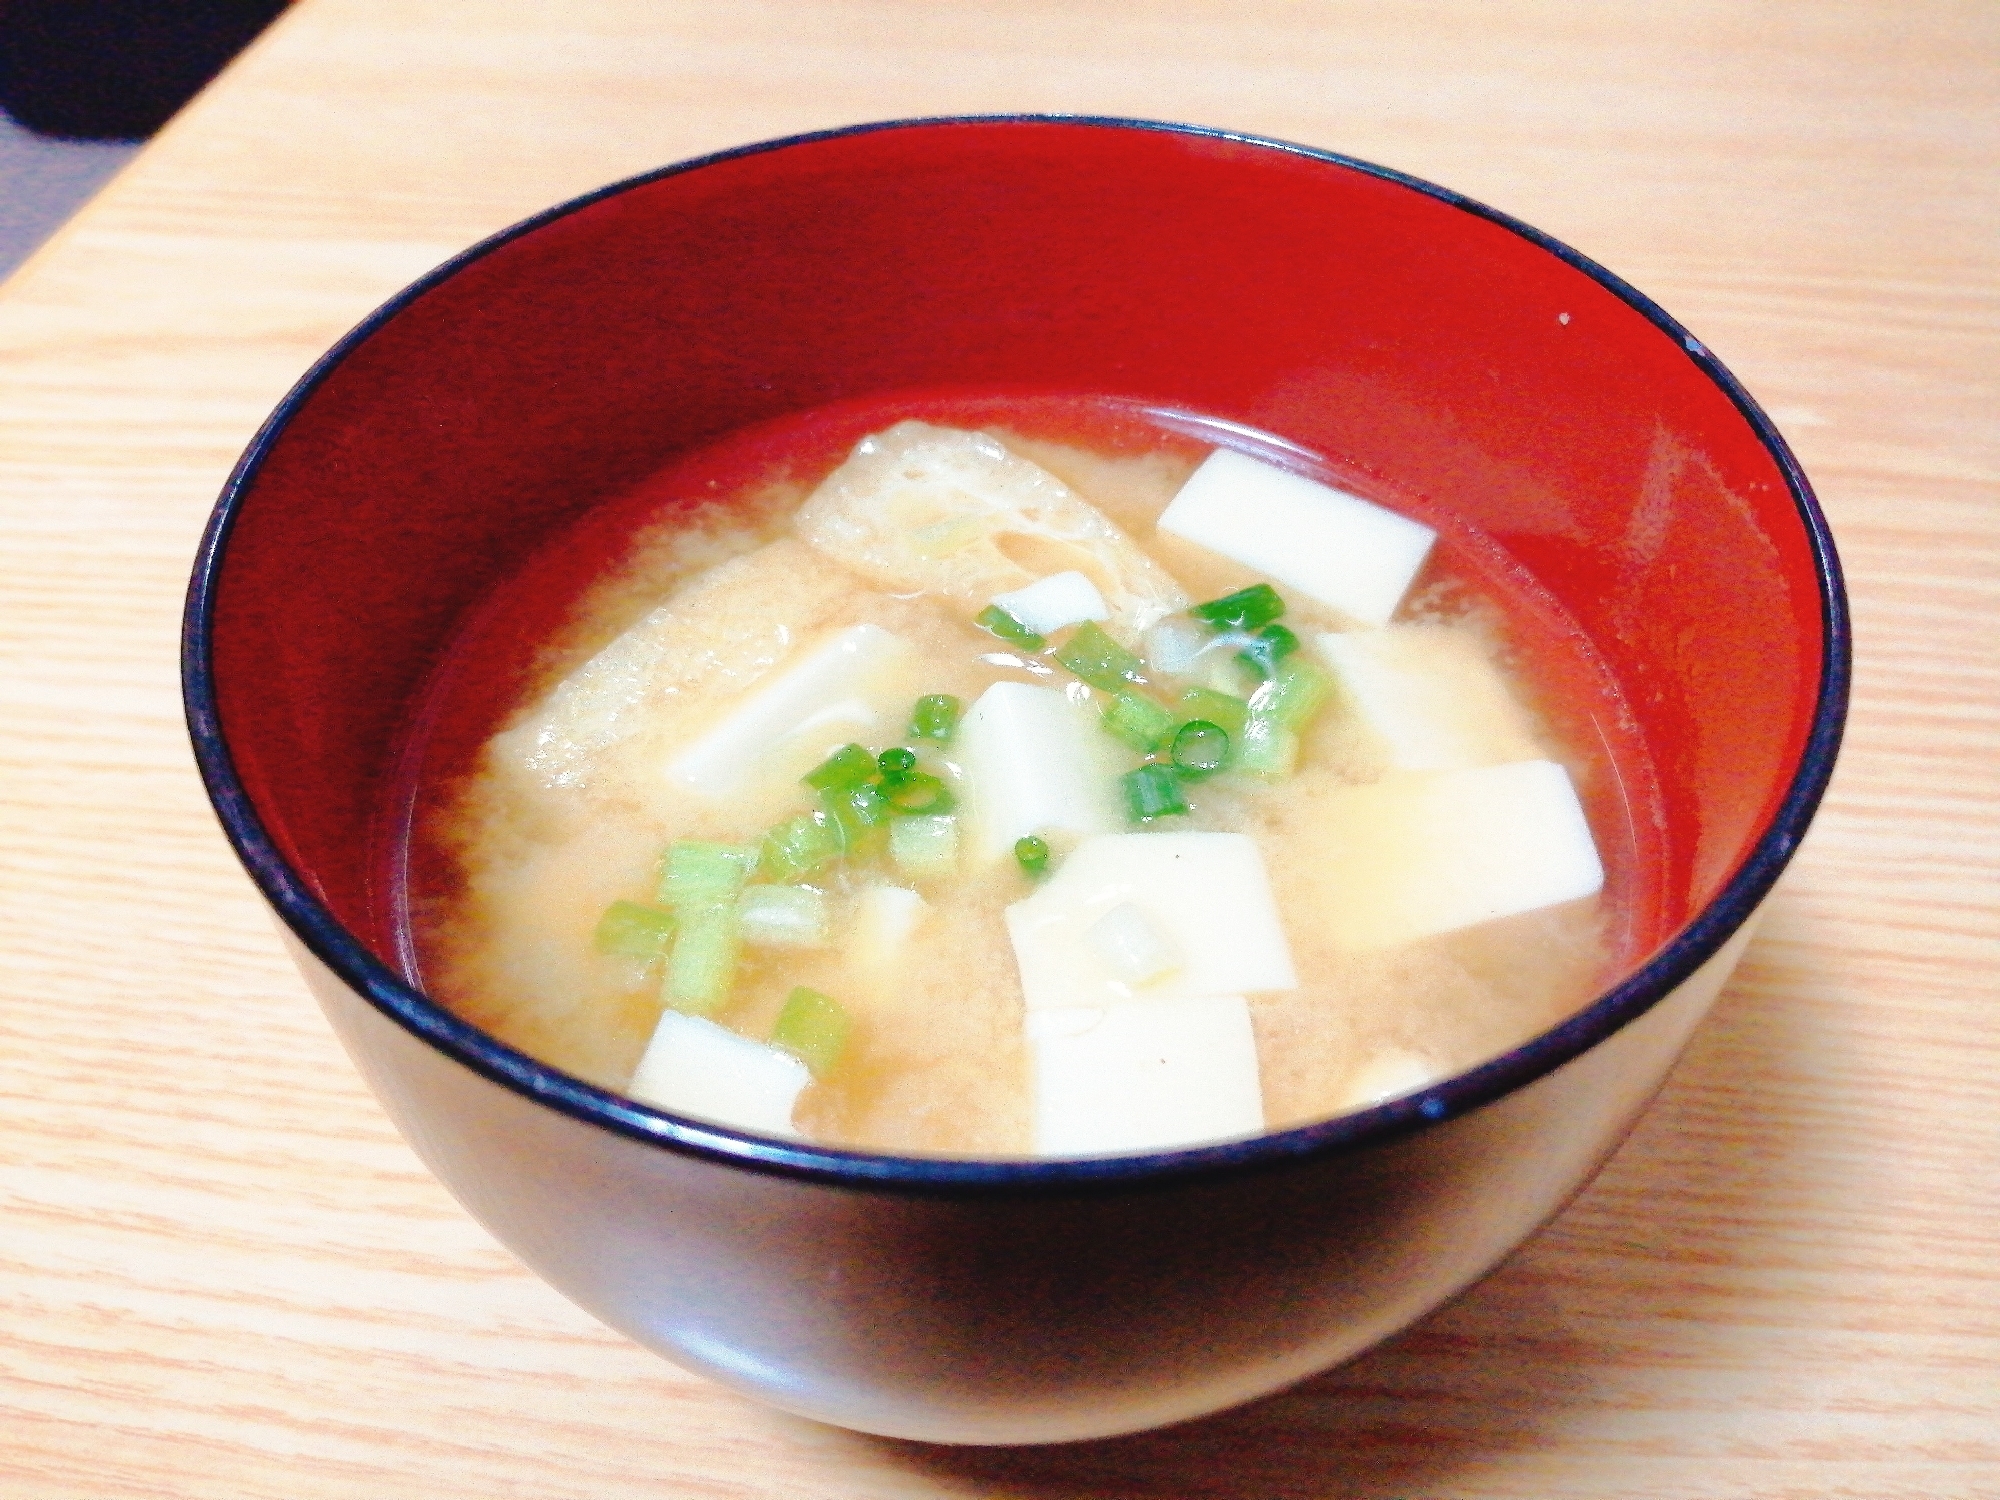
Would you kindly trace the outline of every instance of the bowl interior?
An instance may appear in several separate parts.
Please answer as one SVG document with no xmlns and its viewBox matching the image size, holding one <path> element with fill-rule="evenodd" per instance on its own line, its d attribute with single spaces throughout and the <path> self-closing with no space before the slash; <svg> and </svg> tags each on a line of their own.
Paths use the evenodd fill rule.
<svg viewBox="0 0 2000 1500">
<path fill-rule="evenodd" d="M 1702 352 L 1630 291 L 1517 225 L 1419 184 L 1308 152 L 1195 132 L 1089 121 L 943 122 L 845 133 L 738 153 L 609 190 L 483 245 L 397 300 L 333 352 L 277 413 L 233 481 L 205 582 L 213 617 L 205 680 L 236 776 L 276 850 L 338 921 L 392 967 L 395 947 L 368 832 L 385 813 L 398 734 L 458 618 L 555 531 L 680 453 L 749 424 L 876 392 L 1105 393 L 1245 424 L 1332 456 L 1484 531 L 1545 587 L 1592 638 L 1638 719 L 1661 783 L 1655 940 L 1664 941 L 1702 911 L 1750 854 L 1793 785 L 1821 704 L 1826 645 L 1822 580 L 1797 473 Z"/>
</svg>

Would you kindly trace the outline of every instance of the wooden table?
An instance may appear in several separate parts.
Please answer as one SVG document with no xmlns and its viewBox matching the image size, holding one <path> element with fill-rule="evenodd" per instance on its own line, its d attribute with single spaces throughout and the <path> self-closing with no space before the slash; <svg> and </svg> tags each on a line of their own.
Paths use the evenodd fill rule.
<svg viewBox="0 0 2000 1500">
<path fill-rule="evenodd" d="M 0 869 L 0 1493 L 10 1496 L 936 1497 L 2000 1496 L 2000 341 L 2000 8 L 1989 0 L 1307 3 L 1290 0 L 824 0 L 480 0 L 305 0 L 0 293 Z M 1593 1189 L 1495 1276 L 1383 1349 L 1256 1407 L 1151 1436 L 1048 1450 L 940 1450 L 822 1430 L 731 1397 L 606 1333 L 512 1263 L 417 1166 L 338 1051 L 209 816 L 183 739 L 174 654 L 185 568 L 215 492 L 259 420 L 318 352 L 395 288 L 479 236 L 592 185 L 716 147 L 865 118 L 1024 109 L 1123 113 L 1227 125 L 1338 149 L 1444 182 L 1523 217 L 1614 267 L 1689 323 L 1762 398 L 1814 477 L 1848 562 L 1860 653 L 1846 754 L 1826 807 L 1745 964 L 1657 1106 Z"/>
</svg>

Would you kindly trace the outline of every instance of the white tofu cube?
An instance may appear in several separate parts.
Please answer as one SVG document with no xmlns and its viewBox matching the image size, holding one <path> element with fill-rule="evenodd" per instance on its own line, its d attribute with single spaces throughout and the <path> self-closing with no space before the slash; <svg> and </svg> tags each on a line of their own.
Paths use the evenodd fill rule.
<svg viewBox="0 0 2000 1500">
<path fill-rule="evenodd" d="M 1082 838 L 1114 830 L 1124 822 L 1117 791 L 1118 750 L 1089 707 L 1075 703 L 1059 690 L 1005 680 L 988 687 L 964 717 L 955 744 L 965 777 L 973 858 L 988 864 L 1011 856 L 1015 841 L 1028 835 L 1053 833 Z"/>
<path fill-rule="evenodd" d="M 849 959 L 872 976 L 879 979 L 891 975 L 905 960 L 908 942 L 930 909 L 916 890 L 892 885 L 867 886 L 856 899 L 848 943 Z"/>
<path fill-rule="evenodd" d="M 1401 1049 L 1393 1048 L 1376 1053 L 1349 1079 L 1341 1108 L 1345 1110 L 1358 1110 L 1418 1091 L 1441 1077 L 1435 1065 L 1421 1056 Z"/>
<path fill-rule="evenodd" d="M 1382 629 L 1319 634 L 1314 643 L 1337 677 L 1340 711 L 1359 720 L 1381 749 L 1389 770 L 1451 769 L 1536 758 L 1538 752 L 1532 726 L 1496 668 L 1467 633 L 1436 625 L 1393 625 Z"/>
<path fill-rule="evenodd" d="M 1073 570 L 1046 576 L 1023 588 L 998 595 L 992 601 L 1029 630 L 1045 636 L 1065 627 L 1091 621 L 1104 621 L 1110 619 L 1110 610 L 1098 589 L 1084 573 Z"/>
<path fill-rule="evenodd" d="M 914 655 L 900 638 L 874 625 L 863 624 L 841 631 L 782 670 L 777 677 L 751 693 L 722 720 L 676 754 L 666 765 L 667 777 L 679 787 L 710 800 L 728 799 L 759 782 L 785 785 L 796 780 L 832 751 L 896 719 L 910 697 Z"/>
<path fill-rule="evenodd" d="M 1178 967 L 1178 958 L 1171 942 L 1135 903 L 1125 902 L 1111 908 L 1085 931 L 1085 938 L 1108 975 L 1130 985 L 1143 985 Z"/>
<path fill-rule="evenodd" d="M 766 1135 L 793 1136 L 792 1113 L 799 1095 L 811 1077 L 804 1063 L 787 1052 L 747 1039 L 711 1021 L 669 1010 L 664 1013 L 628 1087 L 631 1097 L 662 1109 Z"/>
<path fill-rule="evenodd" d="M 1088 839 L 1065 857 L 1039 891 L 1007 908 L 1006 916 L 1028 1011 L 1070 1007 L 1101 1007 L 1131 1000 L 1160 1001 L 1295 989 L 1298 979 L 1256 841 L 1244 834 L 1188 832 L 1119 834 Z M 1158 967 L 1144 983 L 1132 983 L 1127 966 L 1106 959 L 1097 928 L 1108 913 L 1127 905 L 1173 948 L 1171 967 Z"/>
<path fill-rule="evenodd" d="M 1602 866 L 1580 803 L 1562 765 L 1539 760 L 1454 770 L 1395 773 L 1375 783 L 1338 789 L 1323 801 L 1317 834 L 1325 859 L 1320 867 L 1327 929 L 1336 945 L 1351 950 L 1380 949 L 1593 894 L 1603 886 Z"/>
<path fill-rule="evenodd" d="M 1436 534 L 1429 528 L 1382 507 L 1228 449 L 1217 449 L 1191 476 L 1160 517 L 1158 527 L 1232 559 L 1367 625 L 1383 625 L 1391 618 L 1428 555 Z"/>
<path fill-rule="evenodd" d="M 1247 1002 L 1242 996 L 1211 996 L 1034 1013 L 1029 1020 L 1035 1151 L 1044 1156 L 1072 1156 L 1143 1153 L 1253 1135 L 1264 1129 L 1260 1079 Z"/>
<path fill-rule="evenodd" d="M 1150 672 L 1171 676 L 1186 676 L 1195 672 L 1203 656 L 1218 640 L 1214 632 L 1184 614 L 1177 614 L 1158 622 L 1145 633 L 1142 644 L 1142 653 Z M 1232 645 L 1223 653 L 1233 655 L 1236 648 Z"/>
</svg>

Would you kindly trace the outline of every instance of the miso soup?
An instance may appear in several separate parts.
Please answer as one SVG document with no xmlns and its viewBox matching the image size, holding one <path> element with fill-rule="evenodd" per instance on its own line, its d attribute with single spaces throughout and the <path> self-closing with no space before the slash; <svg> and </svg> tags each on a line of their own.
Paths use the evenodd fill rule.
<svg viewBox="0 0 2000 1500">
<path fill-rule="evenodd" d="M 1168 1149 L 1316 1120 L 1409 1092 L 1513 1047 L 1584 1005 L 1637 956 L 1656 799 L 1643 747 L 1591 646 L 1494 544 L 1455 521 L 1448 506 L 1241 428 L 1119 402 L 1015 399 L 881 402 L 823 412 L 732 437 L 602 507 L 493 592 L 440 668 L 405 758 L 408 841 L 395 852 L 407 967 L 434 997 L 507 1043 L 589 1081 L 701 1119 L 884 1153 L 1019 1157 Z"/>
</svg>

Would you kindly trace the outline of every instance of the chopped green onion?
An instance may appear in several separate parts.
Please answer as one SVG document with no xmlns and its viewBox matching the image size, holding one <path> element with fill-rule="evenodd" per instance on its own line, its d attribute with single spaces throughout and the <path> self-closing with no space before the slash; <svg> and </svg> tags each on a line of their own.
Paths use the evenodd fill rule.
<svg viewBox="0 0 2000 1500">
<path fill-rule="evenodd" d="M 1234 629 L 1254 631 L 1285 614 L 1285 602 L 1269 583 L 1259 583 L 1225 596 L 1192 607 L 1187 613 L 1220 630 Z"/>
<path fill-rule="evenodd" d="M 837 751 L 802 778 L 805 783 L 820 791 L 844 789 L 864 782 L 877 773 L 877 758 L 862 745 L 851 743 Z"/>
<path fill-rule="evenodd" d="M 892 812 L 878 784 L 865 783 L 822 794 L 822 801 L 838 819 L 850 814 L 863 827 L 875 827 L 886 823 Z"/>
<path fill-rule="evenodd" d="M 779 882 L 795 880 L 840 857 L 846 842 L 840 827 L 828 812 L 818 810 L 799 814 L 769 829 L 761 846 L 759 867 L 766 879 Z"/>
<path fill-rule="evenodd" d="M 625 900 L 617 900 L 607 907 L 594 931 L 593 946 L 601 954 L 651 961 L 666 952 L 675 929 L 675 921 L 670 912 Z"/>
<path fill-rule="evenodd" d="M 1242 699 L 1210 688 L 1192 687 L 1182 692 L 1176 701 L 1175 708 L 1181 723 L 1203 720 L 1223 728 L 1232 743 L 1240 739 L 1250 713 L 1250 705 Z"/>
<path fill-rule="evenodd" d="M 1233 767 L 1249 774 L 1275 778 L 1289 775 L 1295 767 L 1299 750 L 1299 740 L 1296 733 L 1271 719 L 1253 715 L 1238 746 Z"/>
<path fill-rule="evenodd" d="M 935 879 L 950 875 L 957 865 L 957 819 L 942 815 L 914 815 L 895 818 L 890 826 L 889 843 L 890 855 L 899 870 L 913 879 Z"/>
<path fill-rule="evenodd" d="M 881 784 L 880 795 L 895 815 L 949 813 L 955 804 L 952 792 L 940 778 L 924 773 L 914 772 L 908 774 L 885 778 Z"/>
<path fill-rule="evenodd" d="M 1065 645 L 1053 654 L 1058 662 L 1083 681 L 1106 692 L 1117 693 L 1128 683 L 1142 681 L 1142 663 L 1139 657 L 1119 644 L 1095 622 L 1087 622 L 1076 631 Z"/>
<path fill-rule="evenodd" d="M 1254 714 L 1293 731 L 1301 730 L 1331 695 L 1332 683 L 1327 674 L 1307 660 L 1295 656 L 1282 659 L 1275 674 L 1253 693 L 1249 706 Z"/>
<path fill-rule="evenodd" d="M 708 1014 L 720 1008 L 727 999 L 735 976 L 741 933 L 734 903 L 698 907 L 683 913 L 670 955 L 664 990 L 665 1003 L 677 1010 L 694 1014 Z"/>
<path fill-rule="evenodd" d="M 658 891 L 659 900 L 677 912 L 685 908 L 732 903 L 760 859 L 758 848 L 682 839 L 669 846 Z"/>
<path fill-rule="evenodd" d="M 1172 733 L 1177 721 L 1173 714 L 1142 693 L 1126 688 L 1116 693 L 1102 715 L 1103 726 L 1119 741 L 1140 754 L 1149 754 L 1158 749 Z"/>
<path fill-rule="evenodd" d="M 885 777 L 900 776 L 915 769 L 917 762 L 917 756 L 914 750 L 900 746 L 884 750 L 877 758 L 877 766 Z"/>
<path fill-rule="evenodd" d="M 846 788 L 821 790 L 821 804 L 836 826 L 842 851 L 850 859 L 867 859 L 880 850 L 886 839 L 885 825 L 890 818 L 891 809 L 876 786 L 868 782 Z"/>
<path fill-rule="evenodd" d="M 1261 676 L 1268 679 L 1275 676 L 1280 661 L 1297 651 L 1299 644 L 1297 636 L 1284 625 L 1271 624 L 1264 627 L 1237 653 L 1237 659 L 1248 665 Z"/>
<path fill-rule="evenodd" d="M 1173 766 L 1183 777 L 1196 778 L 1211 774 L 1223 768 L 1229 761 L 1231 741 L 1227 732 L 1211 721 L 1196 719 L 1183 724 L 1174 735 L 1170 755 Z"/>
<path fill-rule="evenodd" d="M 1046 841 L 1039 836 L 1029 835 L 1018 839 L 1014 845 L 1014 856 L 1024 872 L 1031 876 L 1038 876 L 1046 871 L 1050 857 L 1050 848 Z"/>
<path fill-rule="evenodd" d="M 975 617 L 975 623 L 1002 640 L 1028 652 L 1040 652 L 1046 644 L 1044 637 L 1032 631 L 1012 614 L 998 605 L 990 605 Z"/>
<path fill-rule="evenodd" d="M 1186 814 L 1189 809 L 1181 790 L 1178 779 L 1169 767 L 1159 764 L 1146 764 L 1120 777 L 1129 817 L 1137 823 L 1164 816 Z"/>
<path fill-rule="evenodd" d="M 793 989 L 777 1019 L 771 1037 L 772 1043 L 801 1058 L 815 1077 L 822 1077 L 832 1069 L 844 1047 L 852 1026 L 851 1018 L 838 1002 L 820 992 L 801 986 Z"/>
<path fill-rule="evenodd" d="M 908 732 L 914 737 L 948 742 L 954 734 L 962 707 L 959 699 L 949 694 L 932 694 L 919 698 L 914 707 Z"/>
<path fill-rule="evenodd" d="M 743 941 L 763 946 L 806 948 L 824 946 L 828 935 L 828 916 L 825 896 L 811 887 L 791 885 L 752 885 L 744 891 L 737 907 Z"/>
</svg>

